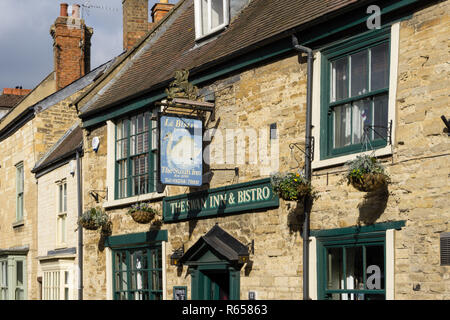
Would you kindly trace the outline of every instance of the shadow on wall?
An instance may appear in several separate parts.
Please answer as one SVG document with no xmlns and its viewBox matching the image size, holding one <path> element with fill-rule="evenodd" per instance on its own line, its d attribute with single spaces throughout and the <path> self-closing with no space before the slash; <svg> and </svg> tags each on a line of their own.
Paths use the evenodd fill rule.
<svg viewBox="0 0 450 320">
<path fill-rule="evenodd" d="M 389 196 L 388 186 L 387 184 L 382 187 L 372 192 L 368 192 L 364 197 L 361 203 L 357 206 L 359 210 L 358 225 L 363 224 L 367 225 L 374 224 L 381 215 L 382 215 L 386 208 Z"/>
<path fill-rule="evenodd" d="M 101 253 L 105 248 L 105 242 L 108 237 L 112 234 L 112 222 L 110 219 L 105 225 L 101 227 L 100 236 L 98 244 L 98 249 Z"/>
<path fill-rule="evenodd" d="M 302 201 L 300 202 L 290 202 L 286 203 L 287 209 L 288 209 L 287 224 L 290 234 L 301 233 L 303 229 L 304 215 L 304 202 Z"/>
</svg>

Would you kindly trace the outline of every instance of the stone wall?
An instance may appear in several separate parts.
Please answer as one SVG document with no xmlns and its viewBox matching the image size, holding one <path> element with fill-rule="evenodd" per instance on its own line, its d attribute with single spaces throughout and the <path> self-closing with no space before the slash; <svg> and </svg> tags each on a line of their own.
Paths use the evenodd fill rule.
<svg viewBox="0 0 450 320">
<path fill-rule="evenodd" d="M 37 179 L 38 196 L 37 239 L 38 244 L 37 253 L 37 257 L 42 257 L 47 256 L 48 252 L 58 249 L 71 248 L 77 248 L 78 244 L 78 239 L 77 222 L 78 218 L 77 193 L 77 176 L 69 173 L 69 163 L 62 166 L 44 175 Z M 63 244 L 58 243 L 57 237 L 58 231 L 57 223 L 59 186 L 57 181 L 61 181 L 65 179 L 67 186 L 67 213 L 65 225 L 66 242 Z M 69 287 L 71 297 L 77 298 L 77 259 L 68 260 L 70 266 Z M 43 271 L 42 267 L 46 261 L 42 261 L 38 266 L 38 276 L 43 276 Z M 54 260 L 49 263 L 55 262 Z"/>
<path fill-rule="evenodd" d="M 0 143 L 1 164 L 0 173 L 0 211 L 0 248 L 4 249 L 24 246 L 28 246 L 29 250 L 26 263 L 28 270 L 32 270 L 27 274 L 27 285 L 28 297 L 35 297 L 37 292 L 32 283 L 36 281 L 36 273 L 37 261 L 35 260 L 37 247 L 36 228 L 37 224 L 36 215 L 37 200 L 36 187 L 34 176 L 31 171 L 35 163 L 34 159 L 33 130 L 32 120 L 26 124 L 18 131 Z M 16 166 L 19 162 L 23 162 L 24 172 L 24 194 L 23 223 L 17 223 L 16 218 Z"/>
<path fill-rule="evenodd" d="M 396 137 L 393 147 L 393 156 L 383 159 L 392 181 L 386 194 L 382 192 L 368 195 L 339 182 L 343 177 L 342 167 L 314 171 L 312 183 L 320 192 L 320 199 L 314 203 L 311 221 L 311 229 L 327 229 L 390 221 L 405 220 L 407 225 L 395 234 L 395 299 L 449 299 L 450 287 L 449 267 L 440 266 L 439 233 L 450 231 L 450 213 L 446 207 L 449 195 L 449 179 L 450 174 L 449 157 L 450 140 L 443 130 L 445 126 L 439 116 L 448 115 L 450 59 L 448 42 L 450 2 L 446 1 L 418 12 L 410 19 L 403 21 L 400 26 L 399 68 L 398 73 L 396 104 Z M 420 291 L 412 290 L 419 283 Z"/>
<path fill-rule="evenodd" d="M 68 108 L 68 102 L 73 100 L 74 95 L 45 110 L 36 113 L 34 118 L 26 123 L 10 136 L 0 142 L 0 152 L 1 156 L 0 163 L 0 201 L 1 205 L 0 210 L 0 249 L 29 245 L 29 251 L 27 260 L 28 292 L 28 299 L 38 299 L 37 269 L 38 265 L 37 256 L 37 233 L 38 223 L 37 218 L 38 198 L 36 180 L 35 176 L 31 171 L 39 159 L 53 146 L 78 119 L 74 108 Z M 24 165 L 24 217 L 23 224 L 16 225 L 16 164 L 22 161 Z M 54 199 L 50 196 L 49 200 Z"/>
<path fill-rule="evenodd" d="M 449 269 L 439 265 L 439 232 L 449 231 L 449 213 L 445 205 L 449 195 L 448 137 L 442 130 L 444 126 L 439 116 L 448 110 L 448 97 L 449 59 L 448 52 L 449 0 L 418 12 L 400 24 L 400 54 L 397 95 L 396 134 L 392 155 L 382 158 L 392 179 L 387 193 L 379 192 L 369 196 L 339 182 L 343 177 L 343 165 L 313 171 L 312 183 L 321 197 L 314 203 L 311 218 L 311 229 L 329 229 L 391 221 L 406 220 L 406 226 L 395 233 L 395 299 L 448 299 L 450 294 Z M 241 299 L 247 299 L 248 290 L 257 291 L 259 299 L 302 299 L 302 241 L 300 233 L 303 209 L 294 203 L 281 200 L 279 209 L 193 221 L 165 224 L 160 228 L 168 230 L 168 241 L 164 255 L 166 260 L 166 295 L 171 300 L 173 286 L 184 285 L 188 287 L 188 298 L 192 295 L 186 267 L 179 271 L 168 262 L 173 251 L 183 244 L 186 250 L 216 223 L 244 244 L 255 239 L 255 254 L 251 256 L 252 264 L 241 270 Z M 306 63 L 299 64 L 297 56 L 290 56 L 218 80 L 201 89 L 205 94 L 214 92 L 216 99 L 216 121 L 208 123 L 208 128 L 217 127 L 224 135 L 211 143 L 215 146 L 232 144 L 225 134 L 226 129 L 251 128 L 256 130 L 269 128 L 270 124 L 276 123 L 280 140 L 279 171 L 294 170 L 303 165 L 304 155 L 298 151 L 290 152 L 289 143 L 304 143 L 306 96 Z M 84 279 L 85 299 L 105 299 L 107 295 L 106 257 L 99 232 L 84 231 L 85 242 Z M 84 184 L 84 208 L 96 205 L 88 194 L 89 189 L 106 189 L 106 126 L 95 128 L 85 140 L 85 144 L 97 135 L 103 141 L 97 154 L 87 149 L 83 160 Z M 239 164 L 239 176 L 234 175 L 234 163 L 214 163 L 220 157 L 214 155 L 211 167 L 232 170 L 216 171 L 211 181 L 210 188 L 254 180 L 268 175 L 268 170 L 261 170 L 261 163 L 252 163 L 252 153 L 247 145 L 245 161 Z M 143 232 L 157 227 L 136 224 L 125 213 L 125 206 L 106 210 L 113 220 L 112 235 Z M 188 188 L 169 187 L 169 195 L 190 192 Z M 421 288 L 418 292 L 412 289 L 417 283 Z M 160 208 L 160 201 L 153 202 Z"/>
</svg>

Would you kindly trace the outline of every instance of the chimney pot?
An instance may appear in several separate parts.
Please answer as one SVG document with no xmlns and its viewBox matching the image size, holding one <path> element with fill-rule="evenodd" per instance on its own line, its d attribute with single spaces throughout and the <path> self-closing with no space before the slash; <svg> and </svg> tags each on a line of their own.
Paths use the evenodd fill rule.
<svg viewBox="0 0 450 320">
<path fill-rule="evenodd" d="M 72 7 L 72 18 L 80 18 L 80 5 L 76 4 L 73 4 Z"/>
<path fill-rule="evenodd" d="M 61 3 L 60 8 L 60 16 L 63 17 L 67 17 L 68 15 L 68 4 L 66 3 Z"/>
</svg>

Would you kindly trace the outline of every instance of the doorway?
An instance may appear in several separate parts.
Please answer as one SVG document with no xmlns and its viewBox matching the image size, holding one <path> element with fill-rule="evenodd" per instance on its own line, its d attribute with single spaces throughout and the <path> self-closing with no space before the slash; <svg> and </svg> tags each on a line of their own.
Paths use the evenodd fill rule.
<svg viewBox="0 0 450 320">
<path fill-rule="evenodd" d="M 217 271 L 213 270 L 211 271 L 202 271 L 201 273 L 204 278 L 204 284 L 205 282 L 204 291 L 205 289 L 204 295 L 205 300 L 229 300 L 230 291 L 229 290 L 230 285 L 229 282 L 229 275 L 228 271 Z"/>
</svg>

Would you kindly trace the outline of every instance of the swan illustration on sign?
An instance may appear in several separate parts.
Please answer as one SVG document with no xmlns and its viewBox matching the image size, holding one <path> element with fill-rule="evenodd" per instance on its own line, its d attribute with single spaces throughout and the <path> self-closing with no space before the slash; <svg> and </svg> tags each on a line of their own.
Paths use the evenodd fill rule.
<svg viewBox="0 0 450 320">
<path fill-rule="evenodd" d="M 160 147 L 161 175 L 161 183 L 166 184 L 193 186 L 198 186 L 202 184 L 202 122 L 196 119 L 184 118 L 173 116 L 162 116 L 160 121 L 161 135 Z"/>
</svg>

